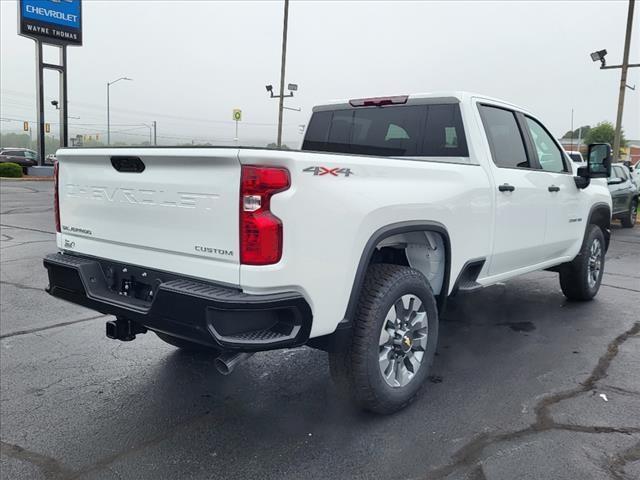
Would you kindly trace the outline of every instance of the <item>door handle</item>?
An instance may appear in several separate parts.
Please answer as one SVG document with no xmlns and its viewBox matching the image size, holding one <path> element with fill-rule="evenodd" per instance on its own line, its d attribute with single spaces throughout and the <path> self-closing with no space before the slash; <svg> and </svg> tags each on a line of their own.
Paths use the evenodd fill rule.
<svg viewBox="0 0 640 480">
<path fill-rule="evenodd" d="M 548 187 L 548 191 L 551 192 L 558 192 L 560 191 L 560 187 L 553 185 L 552 185 Z"/>
<path fill-rule="evenodd" d="M 515 189 L 515 187 L 506 183 L 502 185 L 500 185 L 498 186 L 498 190 L 501 192 L 513 192 Z"/>
</svg>

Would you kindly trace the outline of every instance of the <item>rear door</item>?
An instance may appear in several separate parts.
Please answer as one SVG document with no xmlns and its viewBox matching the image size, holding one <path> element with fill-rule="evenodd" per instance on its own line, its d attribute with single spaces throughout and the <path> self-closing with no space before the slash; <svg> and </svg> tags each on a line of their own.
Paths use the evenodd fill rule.
<svg viewBox="0 0 640 480">
<path fill-rule="evenodd" d="M 491 168 L 495 184 L 495 197 L 496 213 L 493 252 L 489 268 L 489 275 L 496 275 L 517 270 L 541 262 L 544 257 L 544 242 L 547 210 L 546 203 L 548 201 L 545 181 L 535 169 L 536 165 L 529 157 L 525 144 L 525 138 L 514 111 L 494 105 L 480 104 L 479 109 L 489 145 L 493 162 Z"/>
<path fill-rule="evenodd" d="M 129 149 L 72 149 L 59 151 L 59 185 L 61 228 L 59 247 L 74 252 L 231 284 L 239 284 L 239 198 L 240 166 L 236 149 L 198 148 L 133 148 Z"/>
</svg>

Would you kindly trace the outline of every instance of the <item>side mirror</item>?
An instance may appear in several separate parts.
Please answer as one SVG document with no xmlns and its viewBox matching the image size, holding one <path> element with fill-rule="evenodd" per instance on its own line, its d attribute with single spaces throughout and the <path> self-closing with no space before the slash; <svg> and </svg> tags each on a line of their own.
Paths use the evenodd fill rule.
<svg viewBox="0 0 640 480">
<path fill-rule="evenodd" d="M 587 166 L 588 174 L 590 178 L 608 178 L 611 174 L 612 152 L 610 145 L 605 143 L 597 143 L 588 145 Z"/>
</svg>

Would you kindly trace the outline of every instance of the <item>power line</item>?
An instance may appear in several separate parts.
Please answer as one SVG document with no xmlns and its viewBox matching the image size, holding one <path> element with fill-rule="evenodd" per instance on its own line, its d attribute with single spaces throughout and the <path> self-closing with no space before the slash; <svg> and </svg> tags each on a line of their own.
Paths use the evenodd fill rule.
<svg viewBox="0 0 640 480">
<path fill-rule="evenodd" d="M 216 124 L 234 125 L 236 123 L 232 120 L 216 120 L 192 117 L 168 114 L 164 113 L 137 110 L 120 108 L 112 108 L 113 111 L 153 117 L 161 117 L 176 120 L 191 122 L 196 122 Z M 86 108 L 96 110 L 104 110 L 104 106 L 101 105 L 83 102 L 75 102 L 69 101 L 69 104 L 74 106 L 75 109 L 79 109 Z M 272 127 L 277 126 L 277 123 L 257 122 L 249 122 L 243 121 L 244 124 L 250 126 L 257 126 Z M 298 125 L 289 124 L 288 126 L 296 126 Z M 0 92 L 8 91 L 0 89 Z"/>
</svg>

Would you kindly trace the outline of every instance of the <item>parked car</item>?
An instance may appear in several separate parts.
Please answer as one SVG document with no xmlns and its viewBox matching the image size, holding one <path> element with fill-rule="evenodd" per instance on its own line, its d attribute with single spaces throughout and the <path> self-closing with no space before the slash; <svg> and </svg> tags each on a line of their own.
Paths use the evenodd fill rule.
<svg viewBox="0 0 640 480">
<path fill-rule="evenodd" d="M 634 166 L 630 161 L 626 161 L 622 163 L 629 169 L 631 175 L 631 179 L 640 190 L 640 163 L 636 163 Z"/>
<path fill-rule="evenodd" d="M 605 180 L 609 175 L 611 148 L 604 144 L 590 145 L 590 163 L 574 176 L 563 149 L 535 115 L 507 102 L 464 92 L 343 100 L 314 107 L 301 151 L 248 148 L 130 148 L 60 149 L 57 154 L 55 209 L 58 252 L 45 257 L 51 295 L 117 317 L 106 324 L 107 337 L 127 341 L 151 329 L 166 343 L 185 349 L 207 348 L 220 354 L 214 365 L 225 374 L 254 352 L 307 345 L 328 351 L 331 376 L 364 409 L 381 413 L 395 412 L 412 400 L 427 377 L 436 350 L 439 318 L 450 295 L 491 285 L 535 270 L 556 270 L 564 296 L 577 301 L 592 300 L 600 287 L 610 235 L 611 199 Z"/>
<path fill-rule="evenodd" d="M 25 175 L 27 172 L 27 167 L 37 166 L 37 152 L 24 148 L 2 148 L 0 151 L 0 163 L 10 162 L 11 163 L 15 163 L 21 166 Z"/>
<path fill-rule="evenodd" d="M 586 162 L 582 155 L 579 151 L 564 151 L 570 163 L 572 172 L 576 173 L 580 167 L 586 166 Z"/>
<path fill-rule="evenodd" d="M 629 228 L 633 228 L 636 222 L 639 193 L 637 184 L 632 180 L 631 173 L 627 167 L 621 163 L 612 164 L 611 174 L 607 181 L 612 199 L 612 212 L 613 218 L 619 219 L 623 227 Z"/>
<path fill-rule="evenodd" d="M 566 152 L 573 162 L 583 165 L 586 164 L 583 158 L 581 153 L 578 151 L 568 151 Z"/>
</svg>

